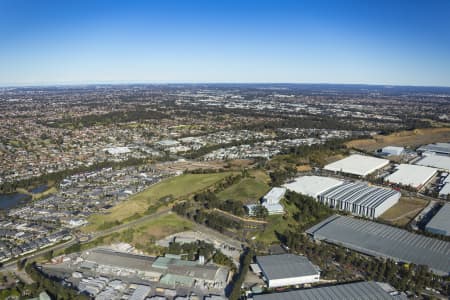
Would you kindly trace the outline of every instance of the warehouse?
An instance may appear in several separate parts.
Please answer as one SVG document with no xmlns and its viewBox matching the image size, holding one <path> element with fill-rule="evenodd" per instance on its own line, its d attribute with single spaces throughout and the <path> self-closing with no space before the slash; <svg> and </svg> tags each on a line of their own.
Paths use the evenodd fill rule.
<svg viewBox="0 0 450 300">
<path fill-rule="evenodd" d="M 399 192 L 389 189 L 379 187 L 371 186 L 365 183 L 359 182 L 349 182 L 333 188 L 319 195 L 318 198 L 319 202 L 331 207 L 349 212 L 354 215 L 371 218 L 377 218 L 387 210 L 398 202 L 401 196 Z"/>
<path fill-rule="evenodd" d="M 392 259 L 399 262 L 413 263 L 417 265 L 426 265 L 434 272 L 439 275 L 446 276 L 450 273 L 450 242 L 440 240 L 409 232 L 409 231 L 378 223 L 345 216 L 334 215 L 305 231 L 316 240 L 321 240 L 348 248 L 372 256 Z"/>
<path fill-rule="evenodd" d="M 274 187 L 264 196 L 263 195 L 262 201 L 265 202 L 270 205 L 273 204 L 278 204 L 280 201 L 284 196 L 286 192 L 286 188 Z"/>
<path fill-rule="evenodd" d="M 109 148 L 105 148 L 104 151 L 109 154 L 113 155 L 117 155 L 129 153 L 132 151 L 127 147 L 111 147 Z"/>
<path fill-rule="evenodd" d="M 405 164 L 401 164 L 396 167 L 396 171 L 385 178 L 385 181 L 403 186 L 408 186 L 412 187 L 416 189 L 421 189 L 436 173 L 438 169 L 428 167 L 415 165 Z"/>
<path fill-rule="evenodd" d="M 391 146 L 387 146 L 383 148 L 382 147 L 381 153 L 387 155 L 395 155 L 397 156 L 402 154 L 404 150 L 404 147 Z"/>
<path fill-rule="evenodd" d="M 324 169 L 329 171 L 338 172 L 364 177 L 378 170 L 383 168 L 389 164 L 389 160 L 355 154 L 325 166 Z"/>
<path fill-rule="evenodd" d="M 357 300 L 366 299 L 389 300 L 405 300 L 407 299 L 406 295 L 397 291 L 388 284 L 371 281 L 367 282 L 356 282 L 337 285 L 296 290 L 277 293 L 254 295 L 253 299 L 256 300 L 325 300 L 336 299 Z"/>
<path fill-rule="evenodd" d="M 414 163 L 417 165 L 432 167 L 439 169 L 439 170 L 444 171 L 450 172 L 450 156 L 438 155 L 439 154 L 435 154 L 431 155 L 424 155 L 423 158 L 416 162 Z"/>
<path fill-rule="evenodd" d="M 165 256 L 157 258 L 141 255 L 114 251 L 107 249 L 98 248 L 84 252 L 82 256 L 83 260 L 82 264 L 84 268 L 104 275 L 133 274 L 142 279 L 160 282 L 158 283 L 166 287 L 183 286 L 187 288 L 191 287 L 195 284 L 196 287 L 204 290 L 212 290 L 218 292 L 224 291 L 229 281 L 229 269 L 225 267 L 221 267 L 214 265 L 206 265 L 199 261 L 194 261 L 182 260 L 181 256 L 166 254 Z"/>
<path fill-rule="evenodd" d="M 347 211 L 355 215 L 370 218 L 376 218 L 382 214 L 388 209 L 397 203 L 401 196 L 399 192 L 389 189 L 374 186 L 370 186 L 366 183 L 358 182 L 344 182 L 335 178 L 318 176 L 304 176 L 298 178 L 293 182 L 283 185 L 288 189 L 298 193 L 312 197 L 324 204 L 336 209 Z"/>
<path fill-rule="evenodd" d="M 297 178 L 293 181 L 282 186 L 286 187 L 289 190 L 294 192 L 316 198 L 321 194 L 332 188 L 336 187 L 343 184 L 343 181 L 333 178 L 329 177 L 317 176 L 302 176 Z"/>
<path fill-rule="evenodd" d="M 280 202 L 281 200 L 284 196 L 286 192 L 286 188 L 275 187 L 270 190 L 262 199 L 262 204 L 267 210 L 269 214 L 269 215 L 282 214 L 284 213 L 284 208 L 281 204 Z"/>
<path fill-rule="evenodd" d="M 440 198 L 447 199 L 449 197 L 450 193 L 450 183 L 445 183 L 439 192 L 439 196 Z"/>
<path fill-rule="evenodd" d="M 421 152 L 419 153 L 426 152 L 432 152 L 437 154 L 450 155 L 450 143 L 437 143 L 433 144 L 430 144 L 422 146 L 417 149 L 417 152 Z"/>
<path fill-rule="evenodd" d="M 450 236 L 450 203 L 449 205 L 448 203 L 443 206 L 429 222 L 425 227 L 425 230 L 432 233 L 437 234 L 448 236 Z"/>
<path fill-rule="evenodd" d="M 264 278 L 269 288 L 273 288 L 287 286 L 318 282 L 320 278 L 320 271 L 318 267 L 314 265 L 305 257 L 292 254 L 279 254 L 281 255 L 256 256 L 256 262 L 263 275 Z"/>
</svg>

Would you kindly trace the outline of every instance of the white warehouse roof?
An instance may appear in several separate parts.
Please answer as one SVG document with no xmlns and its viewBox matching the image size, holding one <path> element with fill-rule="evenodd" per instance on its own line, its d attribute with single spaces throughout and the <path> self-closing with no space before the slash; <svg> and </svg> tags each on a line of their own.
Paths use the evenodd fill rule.
<svg viewBox="0 0 450 300">
<path fill-rule="evenodd" d="M 400 164 L 395 172 L 386 177 L 385 180 L 391 183 L 399 184 L 405 186 L 410 186 L 415 188 L 419 188 L 427 182 L 437 171 L 437 169 L 428 167 L 415 165 L 405 164 Z"/>
<path fill-rule="evenodd" d="M 324 169 L 329 171 L 340 172 L 362 176 L 366 176 L 371 173 L 388 165 L 389 164 L 389 160 L 377 158 L 369 156 L 365 156 L 357 154 L 355 154 L 325 166 Z"/>
<path fill-rule="evenodd" d="M 392 146 L 387 146 L 383 148 L 382 149 L 382 153 L 384 153 L 392 155 L 399 155 L 404 151 L 404 147 Z"/>
<path fill-rule="evenodd" d="M 108 147 L 110 148 L 105 148 L 104 151 L 110 154 L 114 155 L 123 154 L 131 152 L 131 150 L 127 147 Z"/>
<path fill-rule="evenodd" d="M 286 192 L 286 188 L 282 187 L 274 187 L 263 197 L 263 201 L 266 202 L 271 205 L 274 204 L 278 204 L 285 194 Z"/>
<path fill-rule="evenodd" d="M 450 195 L 450 183 L 448 183 L 444 184 L 444 185 L 439 192 L 439 196 L 442 197 L 447 197 L 445 196 Z"/>
<path fill-rule="evenodd" d="M 450 171 L 450 156 L 447 156 L 435 154 L 436 155 L 428 155 L 424 156 L 421 160 L 418 161 L 414 164 L 425 166 L 432 167 L 445 171 Z"/>
<path fill-rule="evenodd" d="M 343 184 L 343 181 L 333 178 L 329 177 L 315 176 L 303 176 L 295 179 L 295 181 L 282 185 L 291 191 L 292 191 L 315 198 L 320 194 L 330 189 L 338 186 Z"/>
</svg>

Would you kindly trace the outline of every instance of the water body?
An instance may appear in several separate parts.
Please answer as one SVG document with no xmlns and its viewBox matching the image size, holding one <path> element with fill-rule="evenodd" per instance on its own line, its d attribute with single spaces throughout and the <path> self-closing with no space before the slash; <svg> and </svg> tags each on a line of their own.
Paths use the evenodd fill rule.
<svg viewBox="0 0 450 300">
<path fill-rule="evenodd" d="M 14 193 L 10 194 L 0 194 L 0 209 L 5 210 L 14 208 L 20 205 L 24 204 L 30 200 L 31 200 L 31 196 L 25 194 L 17 193 Z"/>
<path fill-rule="evenodd" d="M 41 185 L 37 187 L 30 190 L 29 191 L 33 194 L 38 194 L 43 192 L 47 190 L 48 188 L 48 186 L 46 185 Z"/>
</svg>

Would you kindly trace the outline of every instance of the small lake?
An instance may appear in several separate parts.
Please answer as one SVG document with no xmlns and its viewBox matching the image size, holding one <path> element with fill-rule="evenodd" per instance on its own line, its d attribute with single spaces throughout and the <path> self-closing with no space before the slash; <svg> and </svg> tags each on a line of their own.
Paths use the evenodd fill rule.
<svg viewBox="0 0 450 300">
<path fill-rule="evenodd" d="M 31 198 L 29 195 L 18 193 L 13 193 L 11 194 L 0 194 L 0 209 L 5 210 L 14 208 L 31 200 Z"/>
</svg>

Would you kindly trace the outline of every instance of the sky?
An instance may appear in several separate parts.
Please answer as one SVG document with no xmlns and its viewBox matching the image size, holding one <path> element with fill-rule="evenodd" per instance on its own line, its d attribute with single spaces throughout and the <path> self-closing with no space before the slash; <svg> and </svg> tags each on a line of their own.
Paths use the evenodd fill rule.
<svg viewBox="0 0 450 300">
<path fill-rule="evenodd" d="M 404 85 L 450 86 L 450 0 L 344 0 L 336 1 L 314 0 L 307 1 L 199 0 L 134 1 L 64 0 L 55 1 L 33 0 L 0 0 L 0 85 L 19 85 L 147 82 L 151 83 L 192 82 L 348 83 Z"/>
</svg>

